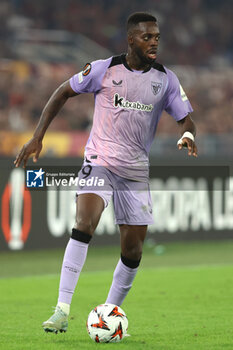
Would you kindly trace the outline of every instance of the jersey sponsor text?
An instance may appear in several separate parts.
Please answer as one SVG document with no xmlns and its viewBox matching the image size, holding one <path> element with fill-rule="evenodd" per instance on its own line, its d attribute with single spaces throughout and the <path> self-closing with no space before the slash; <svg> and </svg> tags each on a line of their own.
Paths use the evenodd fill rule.
<svg viewBox="0 0 233 350">
<path fill-rule="evenodd" d="M 122 108 L 137 110 L 148 112 L 150 112 L 153 110 L 153 106 L 152 104 L 148 105 L 140 103 L 139 101 L 135 102 L 131 102 L 127 100 L 122 97 L 117 93 L 115 93 L 114 96 L 114 107 L 117 108 L 119 107 Z"/>
</svg>

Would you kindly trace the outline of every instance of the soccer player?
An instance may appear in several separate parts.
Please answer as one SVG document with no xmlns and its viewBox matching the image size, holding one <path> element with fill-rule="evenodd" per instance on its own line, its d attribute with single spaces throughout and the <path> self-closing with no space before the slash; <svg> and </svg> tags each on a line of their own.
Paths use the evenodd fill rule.
<svg viewBox="0 0 233 350">
<path fill-rule="evenodd" d="M 61 85 L 53 94 L 44 108 L 33 137 L 24 146 L 16 158 L 15 163 L 16 168 L 23 162 L 24 168 L 30 155 L 34 153 L 34 161 L 37 161 L 42 148 L 42 140 L 49 125 L 58 112 L 69 98 L 84 93 L 95 93 L 95 106 L 92 130 L 85 149 L 85 158 L 83 166 L 79 173 L 79 178 L 87 179 L 91 176 L 103 178 L 105 182 L 102 190 L 92 187 L 84 186 L 77 191 L 77 200 L 76 221 L 65 252 L 61 273 L 58 302 L 54 313 L 43 325 L 44 330 L 48 332 L 67 331 L 71 300 L 81 271 L 86 258 L 89 243 L 97 226 L 103 211 L 113 196 L 114 207 L 116 222 L 120 227 L 121 247 L 121 256 L 114 272 L 112 284 L 105 302 L 120 306 L 130 289 L 140 264 L 143 243 L 147 232 L 147 225 L 153 223 L 152 208 L 148 180 L 148 170 L 149 166 L 148 155 L 162 111 L 167 111 L 177 122 L 180 129 L 181 137 L 177 144 L 179 149 L 186 147 L 190 156 L 197 157 L 197 148 L 194 141 L 195 133 L 195 126 L 189 114 L 192 110 L 190 103 L 175 74 L 164 66 L 156 62 L 160 33 L 156 18 L 148 13 L 134 13 L 128 18 L 127 27 L 128 49 L 126 54 L 95 61 L 85 66 L 83 70 Z"/>
</svg>

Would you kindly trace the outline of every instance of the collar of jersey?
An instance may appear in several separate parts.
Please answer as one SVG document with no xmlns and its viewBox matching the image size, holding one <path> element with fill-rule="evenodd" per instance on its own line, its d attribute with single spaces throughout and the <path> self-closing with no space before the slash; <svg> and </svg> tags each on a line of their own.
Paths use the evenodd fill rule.
<svg viewBox="0 0 233 350">
<path fill-rule="evenodd" d="M 122 64 L 129 70 L 132 72 L 134 71 L 129 67 L 129 66 L 126 59 L 126 54 L 122 54 L 121 57 Z M 141 72 L 144 73 L 148 72 L 151 68 L 153 66 L 149 66 L 148 68 Z"/>
</svg>

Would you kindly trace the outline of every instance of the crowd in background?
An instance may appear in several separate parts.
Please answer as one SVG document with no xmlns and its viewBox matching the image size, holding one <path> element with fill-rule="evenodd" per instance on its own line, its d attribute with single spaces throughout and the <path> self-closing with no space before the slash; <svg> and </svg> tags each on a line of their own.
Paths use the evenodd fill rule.
<svg viewBox="0 0 233 350">
<path fill-rule="evenodd" d="M 33 64 L 17 61 L 12 62 L 8 62 L 0 63 L 0 70 L 1 74 L 0 85 L 0 130 L 17 131 L 21 132 L 34 129 L 36 124 L 43 109 L 50 96 L 58 86 L 65 80 L 69 79 L 76 71 L 74 65 L 41 63 Z M 93 108 L 93 97 L 89 95 L 83 96 L 71 100 L 65 105 L 57 118 L 52 123 L 50 130 L 60 130 L 64 131 L 83 130 L 87 129 L 91 121 Z"/>
<path fill-rule="evenodd" d="M 136 11 L 148 11 L 155 15 L 159 22 L 162 39 L 160 57 L 166 64 L 185 64 L 200 65 L 214 63 L 219 61 L 230 62 L 233 55 L 232 16 L 232 0 L 186 0 L 180 1 L 168 0 L 164 1 L 158 0 L 133 0 L 129 1 L 117 0 L 49 0 L 32 1 L 28 0 L 2 0 L 0 6 L 0 16 L 1 22 L 0 37 L 3 44 L 0 50 L 5 50 L 6 55 L 11 55 L 11 38 L 16 30 L 26 26 L 30 28 L 66 30 L 75 33 L 81 33 L 96 41 L 116 54 L 125 51 L 126 47 L 125 32 L 125 25 L 128 15 Z"/>
<path fill-rule="evenodd" d="M 34 129 L 42 110 L 53 91 L 65 80 L 69 79 L 79 69 L 73 64 L 57 64 L 45 63 L 30 64 L 23 62 L 6 62 L 0 66 L 1 75 L 0 86 L 0 130 L 22 131 Z M 171 67 L 178 75 L 194 109 L 193 116 L 198 125 L 198 130 L 199 134 L 210 133 L 233 133 L 232 111 L 233 109 L 233 71 L 227 68 L 223 69 L 215 70 L 207 68 L 193 67 Z M 87 130 L 91 127 L 94 101 L 93 96 L 89 94 L 83 94 L 68 101 L 50 127 L 50 130 L 61 130 L 66 131 L 83 130 Z M 159 132 L 165 134 L 174 134 L 178 132 L 174 126 L 174 119 L 165 115 L 161 119 L 159 125 Z"/>
<path fill-rule="evenodd" d="M 81 33 L 109 49 L 116 54 L 126 51 L 125 23 L 129 14 L 135 11 L 147 11 L 153 13 L 159 20 L 161 35 L 161 47 L 159 53 L 159 61 L 170 67 L 177 65 L 183 68 L 177 68 L 177 74 L 180 78 L 194 108 L 193 117 L 198 124 L 199 133 L 233 133 L 232 113 L 233 101 L 233 79 L 231 67 L 233 48 L 231 1 L 199 0 L 174 1 L 144 0 L 119 1 L 115 0 L 87 0 L 42 0 L 38 1 L 24 0 L 3 0 L 0 4 L 0 37 L 1 41 L 0 52 L 1 57 L 0 64 L 1 77 L 0 82 L 0 130 L 19 131 L 32 130 L 48 98 L 58 85 L 82 68 L 76 63 L 22 62 L 14 54 L 12 48 L 13 38 L 15 31 L 22 27 L 65 30 L 75 33 Z M 81 130 L 89 130 L 91 123 L 93 108 L 93 96 L 85 95 L 71 100 L 60 113 L 60 117 L 56 118 L 52 124 L 50 130 L 62 130 L 66 131 Z M 176 132 L 173 119 L 166 116 L 161 119 L 158 132 L 171 134 Z"/>
</svg>

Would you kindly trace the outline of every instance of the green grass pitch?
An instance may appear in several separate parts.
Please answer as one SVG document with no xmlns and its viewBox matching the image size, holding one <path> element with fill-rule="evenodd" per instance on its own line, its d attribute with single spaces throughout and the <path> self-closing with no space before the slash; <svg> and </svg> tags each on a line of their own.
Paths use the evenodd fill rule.
<svg viewBox="0 0 233 350">
<path fill-rule="evenodd" d="M 150 242 L 146 244 L 141 268 L 135 280 L 134 285 L 122 306 L 129 319 L 129 332 L 131 336 L 116 344 L 96 344 L 88 336 L 85 325 L 87 316 L 91 309 L 105 300 L 112 278 L 113 269 L 118 259 L 119 247 L 99 248 L 90 247 L 87 261 L 74 296 L 70 316 L 68 332 L 64 334 L 46 334 L 41 327 L 41 323 L 52 315 L 52 306 L 56 306 L 59 277 L 59 272 L 63 255 L 63 250 L 28 252 L 10 252 L 0 254 L 0 350 L 51 350 L 92 349 L 96 348 L 128 350 L 148 349 L 163 350 L 216 350 L 233 349 L 233 241 L 222 241 L 220 242 L 190 243 L 172 243 L 162 246 L 155 246 Z"/>
</svg>

